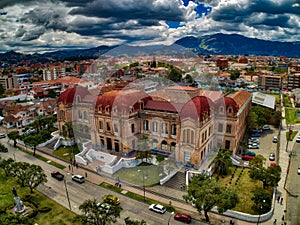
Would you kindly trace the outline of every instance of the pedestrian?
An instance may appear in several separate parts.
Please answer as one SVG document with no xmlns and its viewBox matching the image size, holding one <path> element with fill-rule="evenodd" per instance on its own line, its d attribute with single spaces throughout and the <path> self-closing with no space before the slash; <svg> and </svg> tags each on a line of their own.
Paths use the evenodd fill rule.
<svg viewBox="0 0 300 225">
<path fill-rule="evenodd" d="M 76 167 L 78 170 L 78 163 L 76 163 Z"/>
<path fill-rule="evenodd" d="M 273 223 L 273 225 L 276 225 L 277 219 L 275 219 Z"/>
<path fill-rule="evenodd" d="M 87 177 L 87 172 L 85 172 L 85 177 Z"/>
<path fill-rule="evenodd" d="M 283 202 L 283 198 L 281 198 L 280 203 L 281 206 Z"/>
<path fill-rule="evenodd" d="M 280 198 L 280 196 L 277 197 L 277 201 L 279 204 Z"/>
<path fill-rule="evenodd" d="M 68 165 L 69 170 L 72 168 L 70 167 L 72 166 Z"/>
<path fill-rule="evenodd" d="M 230 221 L 230 225 L 232 225 L 233 221 L 231 219 Z"/>
<path fill-rule="evenodd" d="M 284 215 L 282 215 L 282 221 L 284 221 Z"/>
</svg>

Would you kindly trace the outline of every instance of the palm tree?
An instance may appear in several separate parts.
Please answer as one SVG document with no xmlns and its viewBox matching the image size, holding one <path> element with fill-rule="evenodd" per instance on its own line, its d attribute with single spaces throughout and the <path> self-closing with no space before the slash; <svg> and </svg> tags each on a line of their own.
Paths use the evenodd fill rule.
<svg viewBox="0 0 300 225">
<path fill-rule="evenodd" d="M 213 160 L 211 164 L 213 167 L 213 171 L 219 176 L 228 175 L 230 172 L 230 167 L 232 166 L 232 162 L 230 156 L 230 152 L 224 149 L 220 149 L 214 160 Z"/>
</svg>

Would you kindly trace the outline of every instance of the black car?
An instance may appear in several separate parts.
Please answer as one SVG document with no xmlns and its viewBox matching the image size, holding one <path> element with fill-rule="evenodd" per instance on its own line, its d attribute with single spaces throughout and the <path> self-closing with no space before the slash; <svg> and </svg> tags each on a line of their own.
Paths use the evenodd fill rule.
<svg viewBox="0 0 300 225">
<path fill-rule="evenodd" d="M 60 181 L 62 181 L 64 179 L 64 175 L 62 174 L 58 171 L 53 171 L 51 174 L 52 177 Z"/>
</svg>

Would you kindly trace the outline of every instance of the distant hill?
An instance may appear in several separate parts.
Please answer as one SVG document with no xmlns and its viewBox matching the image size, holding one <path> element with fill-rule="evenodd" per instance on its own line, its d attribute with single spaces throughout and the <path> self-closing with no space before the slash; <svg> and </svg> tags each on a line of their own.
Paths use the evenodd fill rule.
<svg viewBox="0 0 300 225">
<path fill-rule="evenodd" d="M 290 42 L 268 41 L 263 40 L 254 38 L 248 38 L 244 36 L 235 34 L 225 34 L 217 33 L 219 34 L 208 35 L 196 38 L 191 36 L 183 38 L 175 42 L 175 43 L 188 49 L 196 53 L 201 54 L 208 54 L 231 55 L 266 55 L 294 57 L 300 57 L 300 42 Z"/>
<path fill-rule="evenodd" d="M 136 55 L 162 55 L 166 54 L 180 56 L 189 56 L 197 54 L 240 55 L 264 55 L 283 56 L 300 58 L 300 42 L 287 42 L 269 41 L 253 38 L 249 38 L 235 34 L 223 34 L 219 33 L 216 34 L 199 37 L 188 36 L 176 41 L 175 43 L 169 46 L 163 45 L 141 46 L 129 46 L 125 45 L 115 46 L 102 46 L 86 49 L 61 50 L 42 54 L 24 54 L 11 51 L 4 53 L 0 53 L 0 61 L 2 66 L 9 65 L 18 65 L 41 62 L 42 63 L 68 60 L 72 61 L 97 58 L 103 55 L 109 55 L 114 56 L 123 55 L 127 55 L 131 56 Z"/>
</svg>

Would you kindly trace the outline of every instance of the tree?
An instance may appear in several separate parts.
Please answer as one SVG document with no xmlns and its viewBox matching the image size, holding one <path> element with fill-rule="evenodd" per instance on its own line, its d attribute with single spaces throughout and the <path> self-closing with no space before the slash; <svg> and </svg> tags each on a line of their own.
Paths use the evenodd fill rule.
<svg viewBox="0 0 300 225">
<path fill-rule="evenodd" d="M 85 224 L 98 225 L 109 225 L 113 223 L 116 223 L 118 217 L 119 218 L 120 217 L 120 213 L 122 209 L 122 207 L 118 205 L 110 205 L 110 207 L 109 208 L 99 207 L 99 205 L 95 199 L 91 200 L 89 199 L 85 201 L 79 206 L 79 208 L 83 213 L 84 214 L 77 217 L 81 222 Z"/>
<path fill-rule="evenodd" d="M 266 213 L 267 212 L 271 209 L 272 199 L 272 194 L 271 194 L 265 190 L 264 189 L 260 189 L 259 191 L 255 193 L 253 197 L 250 199 L 254 202 L 253 209 L 259 213 L 260 214 Z"/>
<path fill-rule="evenodd" d="M 47 95 L 47 97 L 52 98 L 56 98 L 57 96 L 57 94 L 54 89 L 49 89 Z"/>
<path fill-rule="evenodd" d="M 273 187 L 278 184 L 281 178 L 281 167 L 278 165 L 271 166 L 267 168 L 264 167 L 265 159 L 262 155 L 257 155 L 251 162 L 250 160 L 249 167 L 250 167 L 249 176 L 254 180 L 258 180 L 262 181 L 264 190 L 267 186 L 271 186 Z"/>
<path fill-rule="evenodd" d="M 17 178 L 17 182 L 22 186 L 20 187 L 25 187 L 27 176 L 27 170 L 26 170 L 30 165 L 29 163 L 25 162 L 15 162 L 11 164 L 11 169 L 10 173 L 13 174 L 11 175 Z"/>
<path fill-rule="evenodd" d="M 230 157 L 230 152 L 224 149 L 220 149 L 214 160 L 212 161 L 211 165 L 213 165 L 213 170 L 218 176 L 223 175 L 228 175 L 230 172 L 230 166 L 232 166 L 232 161 Z"/>
<path fill-rule="evenodd" d="M 25 181 L 25 186 L 28 186 L 30 189 L 31 193 L 33 193 L 33 189 L 39 186 L 39 185 L 47 182 L 47 177 L 45 174 L 43 169 L 38 165 L 31 164 L 26 170 L 27 175 L 27 179 Z"/>
<path fill-rule="evenodd" d="M 131 220 L 130 217 L 126 217 L 124 220 L 126 225 L 147 225 L 146 221 L 142 220 L 142 221 L 135 220 Z"/>
<path fill-rule="evenodd" d="M 166 77 L 170 80 L 174 82 L 178 82 L 181 81 L 182 77 L 182 74 L 180 70 L 175 67 L 172 66 L 170 70 L 170 72 L 168 76 Z"/>
<path fill-rule="evenodd" d="M 10 174 L 12 163 L 15 161 L 11 158 L 10 158 L 6 160 L 2 160 L 0 163 L 0 168 L 2 168 L 4 170 L 5 174 L 5 176 L 8 176 Z"/>
<path fill-rule="evenodd" d="M 21 138 L 20 137 L 20 135 L 18 131 L 13 131 L 9 133 L 7 134 L 9 135 L 7 135 L 9 139 L 13 140 L 14 142 L 14 147 L 16 147 L 17 141 L 17 139 Z"/>
<path fill-rule="evenodd" d="M 207 222 L 209 222 L 209 218 L 208 213 L 214 206 L 217 206 L 218 212 L 221 213 L 225 212 L 226 210 L 234 208 L 239 201 L 237 194 L 233 191 L 225 188 L 219 185 L 214 178 L 204 174 L 200 174 L 198 175 L 194 175 L 191 179 L 191 181 L 188 186 L 187 192 L 188 194 L 182 197 L 188 202 L 192 203 L 199 213 L 203 210 Z"/>
<path fill-rule="evenodd" d="M 231 70 L 233 71 L 229 71 L 230 75 L 230 79 L 233 80 L 237 80 L 235 79 L 239 78 L 240 74 L 240 71 L 238 70 Z"/>
<path fill-rule="evenodd" d="M 25 137 L 23 140 L 25 144 L 26 145 L 31 147 L 32 149 L 33 147 L 33 156 L 35 156 L 36 152 L 36 148 L 39 144 L 43 143 L 44 140 L 42 135 L 41 134 L 38 134 L 34 135 L 34 137 L 30 136 Z"/>
<path fill-rule="evenodd" d="M 248 130 L 252 130 L 258 127 L 258 126 L 257 122 L 258 118 L 257 114 L 255 112 L 251 111 L 248 115 L 246 120 L 247 126 L 250 129 Z"/>
<path fill-rule="evenodd" d="M 12 214 L 2 214 L 1 212 L 0 217 L 0 224 L 3 225 L 30 225 L 34 224 L 33 220 L 25 216 L 16 215 Z"/>
</svg>

